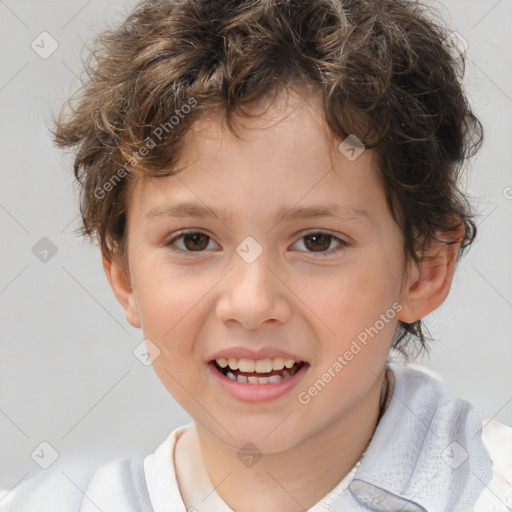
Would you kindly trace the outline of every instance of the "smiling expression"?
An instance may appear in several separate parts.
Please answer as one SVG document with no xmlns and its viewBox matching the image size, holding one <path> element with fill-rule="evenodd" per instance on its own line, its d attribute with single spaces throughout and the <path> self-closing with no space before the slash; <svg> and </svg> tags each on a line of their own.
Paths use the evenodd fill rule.
<svg viewBox="0 0 512 512">
<path fill-rule="evenodd" d="M 127 222 L 129 272 L 132 288 L 126 309 L 128 320 L 158 347 L 161 355 L 152 363 L 163 384 L 192 417 L 219 440 L 238 449 L 249 440 L 263 452 L 289 448 L 341 420 L 368 392 L 384 368 L 400 315 L 392 319 L 344 366 L 306 406 L 298 401 L 298 395 L 314 383 L 346 352 L 360 333 L 371 326 L 401 298 L 404 262 L 402 234 L 388 209 L 373 150 L 366 150 L 352 162 L 341 152 L 323 120 L 320 103 L 282 94 L 262 117 L 244 121 L 243 140 L 236 139 L 223 125 L 220 113 L 202 117 L 185 136 L 177 167 L 184 169 L 177 175 L 137 182 L 131 193 Z"/>
</svg>

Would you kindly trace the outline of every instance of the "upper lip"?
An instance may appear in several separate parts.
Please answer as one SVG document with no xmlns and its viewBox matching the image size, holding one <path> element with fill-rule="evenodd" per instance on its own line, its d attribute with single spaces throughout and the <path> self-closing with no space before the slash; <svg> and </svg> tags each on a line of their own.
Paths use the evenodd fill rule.
<svg viewBox="0 0 512 512">
<path fill-rule="evenodd" d="M 263 347 L 257 350 L 251 349 L 241 346 L 237 346 L 235 347 L 225 348 L 215 353 L 210 357 L 209 361 L 221 358 L 235 358 L 239 359 L 243 358 L 256 360 L 277 358 L 292 359 L 297 362 L 304 361 L 306 360 L 295 354 L 270 347 Z"/>
</svg>

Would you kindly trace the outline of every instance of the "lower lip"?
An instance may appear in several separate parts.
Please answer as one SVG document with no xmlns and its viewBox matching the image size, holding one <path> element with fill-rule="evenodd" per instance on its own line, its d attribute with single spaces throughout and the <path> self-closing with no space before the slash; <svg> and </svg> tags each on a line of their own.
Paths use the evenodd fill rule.
<svg viewBox="0 0 512 512">
<path fill-rule="evenodd" d="M 217 370 L 213 364 L 207 364 L 208 370 L 212 375 L 214 379 L 222 389 L 235 398 L 242 401 L 253 402 L 269 401 L 280 397 L 295 387 L 306 373 L 309 365 L 305 363 L 301 369 L 291 376 L 277 383 L 257 384 L 242 383 L 230 379 Z"/>
</svg>

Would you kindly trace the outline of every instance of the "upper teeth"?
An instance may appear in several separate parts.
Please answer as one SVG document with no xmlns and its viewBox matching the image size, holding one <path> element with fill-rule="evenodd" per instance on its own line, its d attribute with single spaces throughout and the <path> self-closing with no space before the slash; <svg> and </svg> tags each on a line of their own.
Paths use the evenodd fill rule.
<svg viewBox="0 0 512 512">
<path fill-rule="evenodd" d="M 245 372 L 267 373 L 273 370 L 281 370 L 284 368 L 292 368 L 296 360 L 280 358 L 254 360 L 242 358 L 241 359 L 235 358 L 219 358 L 215 360 L 219 366 L 223 368 L 228 366 L 233 370 L 238 370 Z"/>
</svg>

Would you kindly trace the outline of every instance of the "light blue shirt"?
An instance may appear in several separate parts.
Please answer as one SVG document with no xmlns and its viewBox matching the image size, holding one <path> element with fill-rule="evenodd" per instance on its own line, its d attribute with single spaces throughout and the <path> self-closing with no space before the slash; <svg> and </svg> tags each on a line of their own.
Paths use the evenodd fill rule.
<svg viewBox="0 0 512 512">
<path fill-rule="evenodd" d="M 472 512 L 475 503 L 492 476 L 492 461 L 482 441 L 482 422 L 469 403 L 448 393 L 443 384 L 423 372 L 410 368 L 389 364 L 395 376 L 395 386 L 389 406 L 379 423 L 365 455 L 347 491 L 340 496 L 332 508 L 333 512 L 346 512 L 367 510 L 387 512 Z"/>
</svg>

